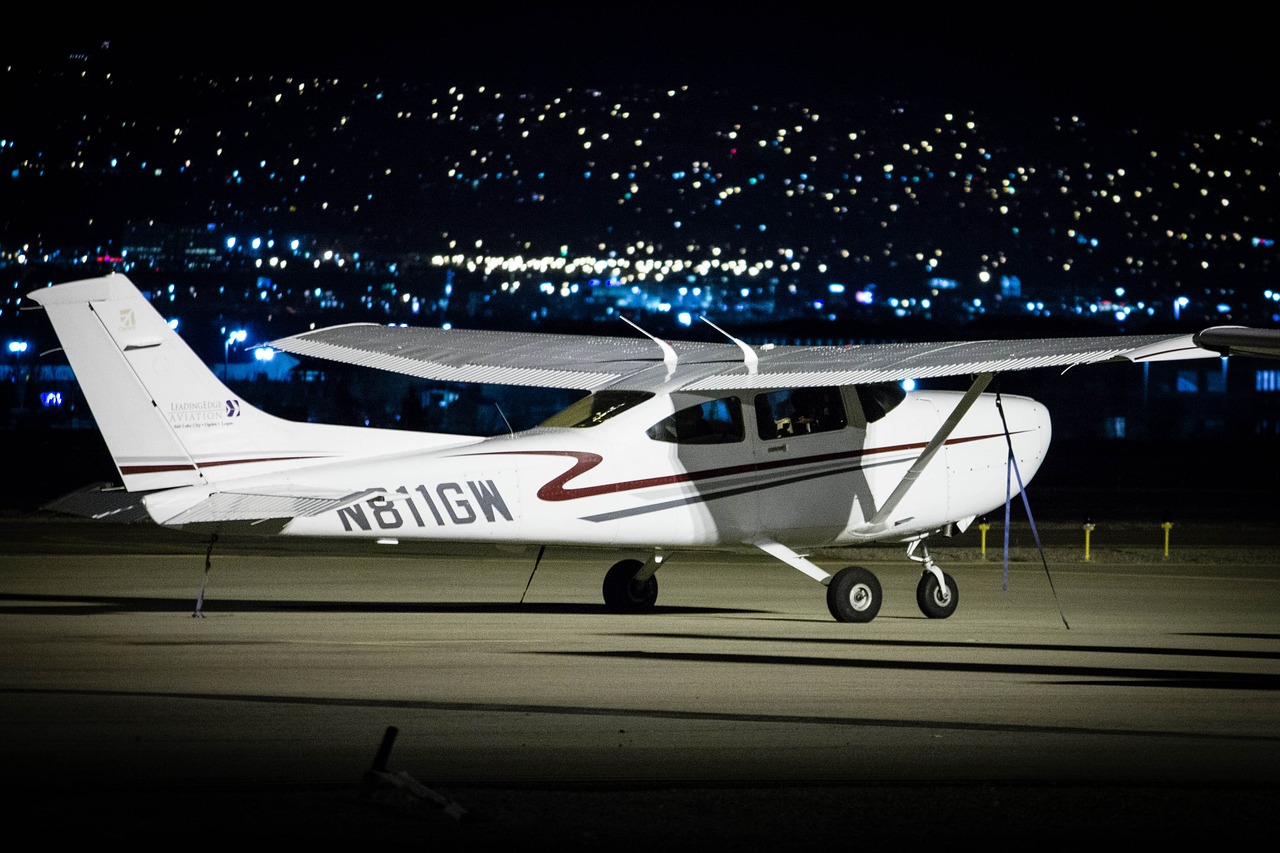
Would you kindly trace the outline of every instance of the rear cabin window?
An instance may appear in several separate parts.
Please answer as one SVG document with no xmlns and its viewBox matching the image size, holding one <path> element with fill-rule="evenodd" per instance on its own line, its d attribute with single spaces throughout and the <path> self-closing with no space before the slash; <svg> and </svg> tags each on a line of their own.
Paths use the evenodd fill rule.
<svg viewBox="0 0 1280 853">
<path fill-rule="evenodd" d="M 847 419 L 839 387 L 816 387 L 781 390 L 758 395 L 755 400 L 758 431 L 761 439 L 767 440 L 839 430 L 846 426 Z"/>
<path fill-rule="evenodd" d="M 709 401 L 682 409 L 658 422 L 646 432 L 652 440 L 682 444 L 714 444 L 740 442 L 745 436 L 741 404 L 737 397 L 728 397 Z"/>
</svg>

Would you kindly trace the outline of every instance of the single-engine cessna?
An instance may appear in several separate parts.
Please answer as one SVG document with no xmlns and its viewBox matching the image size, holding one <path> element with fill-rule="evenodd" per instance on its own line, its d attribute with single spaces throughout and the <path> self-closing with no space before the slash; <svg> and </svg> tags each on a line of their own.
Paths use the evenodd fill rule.
<svg viewBox="0 0 1280 853">
<path fill-rule="evenodd" d="M 603 579 L 603 602 L 613 612 L 645 611 L 656 603 L 658 569 L 673 554 L 697 548 L 765 552 L 826 586 L 827 608 L 839 622 L 870 622 L 881 607 L 881 585 L 867 569 L 851 565 L 831 574 L 805 556 L 810 550 L 886 540 L 909 544 L 908 555 L 922 566 L 916 602 L 927 617 L 948 618 L 958 606 L 958 588 L 922 546 L 927 536 L 964 528 L 1007 501 L 1010 465 L 1024 488 L 1043 460 L 1052 436 L 1049 412 L 1034 399 L 986 392 L 998 372 L 1112 361 L 1138 362 L 1232 355 L 1280 356 L 1280 331 L 1217 326 L 1194 334 L 829 347 L 751 346 L 723 332 L 725 343 L 664 342 L 637 327 L 631 336 L 602 337 L 352 324 L 313 331 L 272 342 L 276 349 L 435 380 L 583 390 L 587 395 L 533 429 L 490 438 L 296 422 L 274 417 L 240 399 L 215 376 L 125 276 L 115 274 L 47 287 L 28 295 L 47 312 L 120 474 L 124 495 L 157 524 L 199 532 L 596 547 L 615 556 Z M 901 381 L 946 376 L 973 376 L 968 391 L 903 391 Z"/>
</svg>

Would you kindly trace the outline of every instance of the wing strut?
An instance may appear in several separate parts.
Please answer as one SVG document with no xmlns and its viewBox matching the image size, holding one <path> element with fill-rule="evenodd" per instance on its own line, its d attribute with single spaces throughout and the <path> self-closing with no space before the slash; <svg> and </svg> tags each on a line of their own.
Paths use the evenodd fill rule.
<svg viewBox="0 0 1280 853">
<path fill-rule="evenodd" d="M 894 491 L 871 519 L 857 531 L 861 533 L 869 533 L 884 529 L 888 520 L 922 472 L 946 441 L 964 416 L 993 379 L 994 374 L 988 372 L 979 374 L 963 397 L 904 476 Z"/>
<path fill-rule="evenodd" d="M 769 555 L 789 565 L 825 585 L 830 583 L 832 576 L 823 569 L 785 545 L 773 540 L 762 538 L 748 543 Z"/>
</svg>

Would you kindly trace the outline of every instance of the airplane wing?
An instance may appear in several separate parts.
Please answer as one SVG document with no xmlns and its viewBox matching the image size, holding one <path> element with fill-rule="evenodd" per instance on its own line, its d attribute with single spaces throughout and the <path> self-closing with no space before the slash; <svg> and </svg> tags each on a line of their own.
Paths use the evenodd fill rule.
<svg viewBox="0 0 1280 853">
<path fill-rule="evenodd" d="M 1208 357 L 1217 354 L 1196 346 L 1190 334 L 1119 337 L 1091 337 L 1023 340 L 990 340 L 965 342 L 881 344 L 839 347 L 776 347 L 760 352 L 758 370 L 753 376 L 746 365 L 691 382 L 686 388 L 694 390 L 788 386 L 862 384 L 1057 367 L 1066 367 L 1108 361 L 1142 361 Z"/>
<path fill-rule="evenodd" d="M 434 380 L 558 388 L 596 389 L 663 363 L 663 353 L 653 341 L 640 338 L 387 326 L 372 324 L 351 324 L 316 330 L 272 342 L 270 346 L 287 352 L 380 369 Z M 732 362 L 741 358 L 736 348 L 713 344 L 677 343 L 681 360 L 702 361 L 720 356 Z"/>
<path fill-rule="evenodd" d="M 1194 334 L 1180 334 L 828 346 L 747 345 L 669 342 L 677 365 L 664 364 L 661 344 L 642 338 L 397 327 L 359 324 L 319 329 L 271 343 L 284 351 L 438 380 L 593 390 L 608 385 L 632 388 L 653 388 L 674 378 L 676 386 L 691 390 L 713 390 L 860 384 L 1123 361 L 1136 362 L 1205 358 L 1236 354 L 1280 358 L 1280 330 L 1217 326 Z"/>
</svg>

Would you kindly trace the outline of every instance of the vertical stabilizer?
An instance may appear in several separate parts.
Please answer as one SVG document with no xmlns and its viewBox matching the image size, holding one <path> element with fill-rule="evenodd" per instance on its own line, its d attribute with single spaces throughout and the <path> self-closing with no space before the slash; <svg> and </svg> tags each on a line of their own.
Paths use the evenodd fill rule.
<svg viewBox="0 0 1280 853">
<path fill-rule="evenodd" d="M 408 432 L 292 422 L 268 414 L 243 401 L 219 380 L 124 275 L 69 282 L 27 294 L 46 310 L 128 491 L 139 491 L 209 484 L 247 476 L 280 471 L 339 457 L 363 456 L 458 442 L 458 438 Z"/>
<path fill-rule="evenodd" d="M 127 489 L 133 491 L 202 484 L 202 474 L 181 440 L 165 406 L 190 404 L 188 412 L 227 415 L 235 398 L 211 373 L 123 275 L 73 282 L 34 292 L 28 296 L 45 308 Z M 163 401 L 149 391 L 152 381 L 169 392 Z"/>
</svg>

